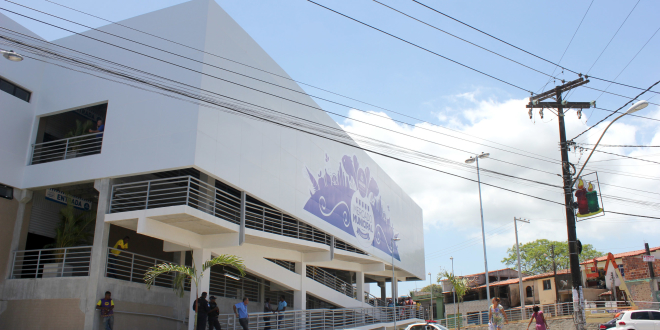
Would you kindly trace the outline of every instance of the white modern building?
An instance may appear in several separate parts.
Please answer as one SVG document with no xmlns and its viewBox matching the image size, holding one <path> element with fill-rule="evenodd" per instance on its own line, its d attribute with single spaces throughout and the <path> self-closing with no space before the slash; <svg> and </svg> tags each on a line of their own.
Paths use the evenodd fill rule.
<svg viewBox="0 0 660 330">
<path fill-rule="evenodd" d="M 115 323 L 116 329 L 186 328 L 196 287 L 179 298 L 172 289 L 172 276 L 164 276 L 148 291 L 142 278 L 149 267 L 164 262 L 199 266 L 214 255 L 231 254 L 243 258 L 248 275 L 238 278 L 236 269 L 215 267 L 205 274 L 199 289 L 217 297 L 223 314 L 231 314 L 231 305 L 248 296 L 252 313 L 262 312 L 265 299 L 284 295 L 291 311 L 355 308 L 352 314 L 344 310 L 339 318 L 352 318 L 354 324 L 388 322 L 374 307 L 383 306 L 386 285 L 425 277 L 422 209 L 363 150 L 207 102 L 203 98 L 217 98 L 253 109 L 266 109 L 336 131 L 342 128 L 314 102 L 240 26 L 212 0 L 195 0 L 48 43 L 10 18 L 0 14 L 0 48 L 24 55 L 19 63 L 0 58 L 0 310 L 0 329 L 100 329 L 100 317 L 94 306 L 105 291 L 111 291 L 116 304 Z M 138 83 L 101 70 L 90 70 L 91 58 L 101 69 L 110 67 L 177 85 L 185 94 Z M 67 201 L 74 209 L 67 219 L 78 224 L 89 218 L 88 236 L 67 242 L 62 231 Z M 328 315 L 298 312 L 286 315 L 292 328 L 307 328 Z M 130 237 L 128 249 L 115 257 L 110 248 L 126 235 Z M 44 52 L 44 48 L 80 59 L 84 65 Z M 382 287 L 378 297 L 369 294 L 369 285 Z M 103 133 L 94 132 L 98 118 L 105 124 Z M 49 18 L 56 25 L 63 22 Z"/>
</svg>

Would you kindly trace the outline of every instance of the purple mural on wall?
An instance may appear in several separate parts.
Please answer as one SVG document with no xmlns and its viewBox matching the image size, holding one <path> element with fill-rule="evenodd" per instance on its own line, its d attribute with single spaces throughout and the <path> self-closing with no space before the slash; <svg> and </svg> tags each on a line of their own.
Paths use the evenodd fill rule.
<svg viewBox="0 0 660 330">
<path fill-rule="evenodd" d="M 304 207 L 305 210 L 325 221 L 355 237 L 362 246 L 373 246 L 377 248 L 400 261 L 400 258 L 397 245 L 392 240 L 394 230 L 390 215 L 389 205 L 384 207 L 377 181 L 371 175 L 369 167 L 360 168 L 357 157 L 344 155 L 338 164 L 336 172 L 329 168 L 334 168 L 327 153 L 325 159 L 326 167 L 316 170 L 305 167 L 304 175 L 310 179 L 310 197 Z"/>
</svg>

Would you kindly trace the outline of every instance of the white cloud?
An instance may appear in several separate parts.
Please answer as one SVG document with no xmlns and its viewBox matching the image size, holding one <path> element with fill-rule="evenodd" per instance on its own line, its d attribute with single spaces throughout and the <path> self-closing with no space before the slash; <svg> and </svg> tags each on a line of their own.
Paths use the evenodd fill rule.
<svg viewBox="0 0 660 330">
<path fill-rule="evenodd" d="M 357 111 L 349 111 L 350 118 L 380 125 L 392 130 L 472 152 L 458 151 L 384 131 L 364 123 L 348 120 L 341 123 L 347 131 L 354 132 L 418 151 L 461 162 L 475 153 L 488 152 L 493 159 L 486 159 L 479 163 L 483 168 L 556 185 L 562 185 L 560 177 L 496 161 L 501 160 L 553 173 L 560 173 L 560 158 L 557 117 L 546 109 L 544 121 L 535 113 L 533 121 L 529 119 L 525 105 L 528 100 L 512 99 L 501 102 L 491 99 L 479 99 L 479 90 L 424 103 L 422 107 L 436 114 L 441 123 L 459 131 L 455 132 L 423 123 L 413 126 L 401 125 L 388 118 L 380 118 Z M 377 156 L 373 156 L 393 178 L 424 209 L 424 217 L 426 229 L 451 228 L 467 239 L 481 236 L 477 183 Z M 566 240 L 565 214 L 562 206 L 511 193 L 487 186 L 482 186 L 484 212 L 488 230 L 510 223 L 514 216 L 532 219 L 532 224 L 521 233 L 521 240 L 525 242 L 540 238 Z M 617 215 L 608 216 L 578 223 L 578 235 L 583 241 L 608 239 L 619 240 L 619 235 L 629 235 L 642 229 L 646 238 L 660 233 L 660 226 L 638 221 L 625 225 L 619 222 L 628 218 Z M 660 144 L 659 123 L 641 119 L 634 119 L 612 125 L 602 143 L 615 144 L 640 144 L 638 136 L 651 143 Z M 590 163 L 592 168 L 656 177 L 660 165 L 630 160 L 600 161 L 619 157 L 595 152 Z M 482 172 L 484 182 L 559 202 L 564 202 L 561 189 L 495 176 Z M 658 192 L 658 181 L 630 177 L 626 174 L 610 174 L 599 172 L 601 182 L 647 191 Z M 605 209 L 637 214 L 657 215 L 657 211 L 634 204 L 605 200 Z M 609 186 L 602 186 L 602 193 L 641 200 L 660 202 L 660 195 L 637 193 Z M 602 148 L 606 151 L 659 160 L 659 150 L 620 148 Z M 571 138 L 586 128 L 585 124 L 577 118 L 575 112 L 569 112 L 566 116 L 567 137 Z M 493 246 L 511 246 L 513 242 L 513 230 L 508 230 L 492 241 Z M 577 141 L 594 144 L 607 123 L 603 123 Z M 476 179 L 475 172 L 435 164 L 438 169 Z M 570 152 L 571 161 L 585 160 L 587 156 Z M 660 113 L 657 109 L 649 109 L 644 115 L 659 117 Z M 482 146 L 465 140 L 481 142 L 490 146 Z M 437 134 L 428 130 L 437 131 L 448 135 Z M 534 158 L 522 156 L 515 153 L 527 155 Z M 487 142 L 475 136 L 494 142 Z"/>
</svg>

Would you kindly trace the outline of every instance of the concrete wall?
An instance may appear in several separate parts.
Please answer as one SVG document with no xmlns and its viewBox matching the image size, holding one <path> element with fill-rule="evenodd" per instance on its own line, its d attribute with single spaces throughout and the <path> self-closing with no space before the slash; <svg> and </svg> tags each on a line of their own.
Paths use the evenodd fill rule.
<svg viewBox="0 0 660 330">
<path fill-rule="evenodd" d="M 5 329 L 39 330 L 43 329 L 56 330 L 82 330 L 84 326 L 84 313 L 79 309 L 80 299 L 28 299 L 24 300 L 18 300 L 2 301 L 0 305 L 0 328 Z"/>
<path fill-rule="evenodd" d="M 485 300 L 480 300 L 464 302 L 460 303 L 460 314 L 465 315 L 468 313 L 482 311 L 487 311 L 489 306 L 490 306 L 490 302 L 484 299 Z M 455 308 L 453 303 L 445 304 L 445 311 L 446 315 L 453 314 L 459 311 Z M 455 304 L 459 306 L 459 303 Z"/>
<path fill-rule="evenodd" d="M 5 274 L 7 274 L 8 267 L 12 267 L 8 263 L 10 258 L 12 238 L 15 224 L 19 202 L 15 199 L 9 200 L 4 198 L 0 198 L 0 228 L 3 228 L 0 231 L 0 289 L 6 278 Z"/>
</svg>

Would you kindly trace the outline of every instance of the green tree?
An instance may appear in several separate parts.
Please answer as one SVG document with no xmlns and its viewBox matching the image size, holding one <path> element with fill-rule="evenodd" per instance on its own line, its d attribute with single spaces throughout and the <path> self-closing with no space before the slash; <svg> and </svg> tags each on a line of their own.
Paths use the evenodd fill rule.
<svg viewBox="0 0 660 330">
<path fill-rule="evenodd" d="M 458 300 L 458 305 L 457 314 L 461 315 L 460 314 L 460 304 L 463 300 L 463 297 L 467 294 L 470 289 L 470 287 L 474 280 L 470 278 L 456 276 L 452 273 L 448 271 L 444 270 L 437 275 L 437 283 L 446 278 L 452 285 L 454 289 L 455 294 Z M 454 325 L 460 330 L 461 320 Z"/>
<path fill-rule="evenodd" d="M 545 239 L 539 239 L 520 246 L 520 250 L 521 268 L 523 272 L 530 275 L 535 274 L 547 273 L 553 271 L 552 247 L 554 245 L 555 260 L 558 271 L 564 269 L 569 269 L 569 259 L 568 246 L 567 242 L 553 241 Z M 595 250 L 591 244 L 583 244 L 580 256 L 580 262 L 581 262 L 605 255 L 602 252 Z M 511 248 L 507 249 L 507 257 L 503 258 L 501 262 L 514 269 L 517 269 L 517 257 L 515 244 Z"/>
<path fill-rule="evenodd" d="M 168 263 L 164 263 L 153 266 L 145 273 L 144 280 L 149 290 L 155 282 L 156 278 L 160 275 L 168 273 L 175 273 L 173 289 L 179 296 L 183 298 L 186 278 L 195 284 L 196 291 L 195 294 L 195 312 L 194 328 L 197 329 L 197 300 L 199 296 L 199 283 L 200 283 L 205 271 L 215 265 L 230 266 L 235 268 L 239 271 L 241 276 L 245 276 L 245 266 L 242 259 L 236 256 L 223 254 L 205 262 L 200 271 L 196 270 L 194 259 L 192 261 L 192 266 L 179 265 Z"/>
</svg>

